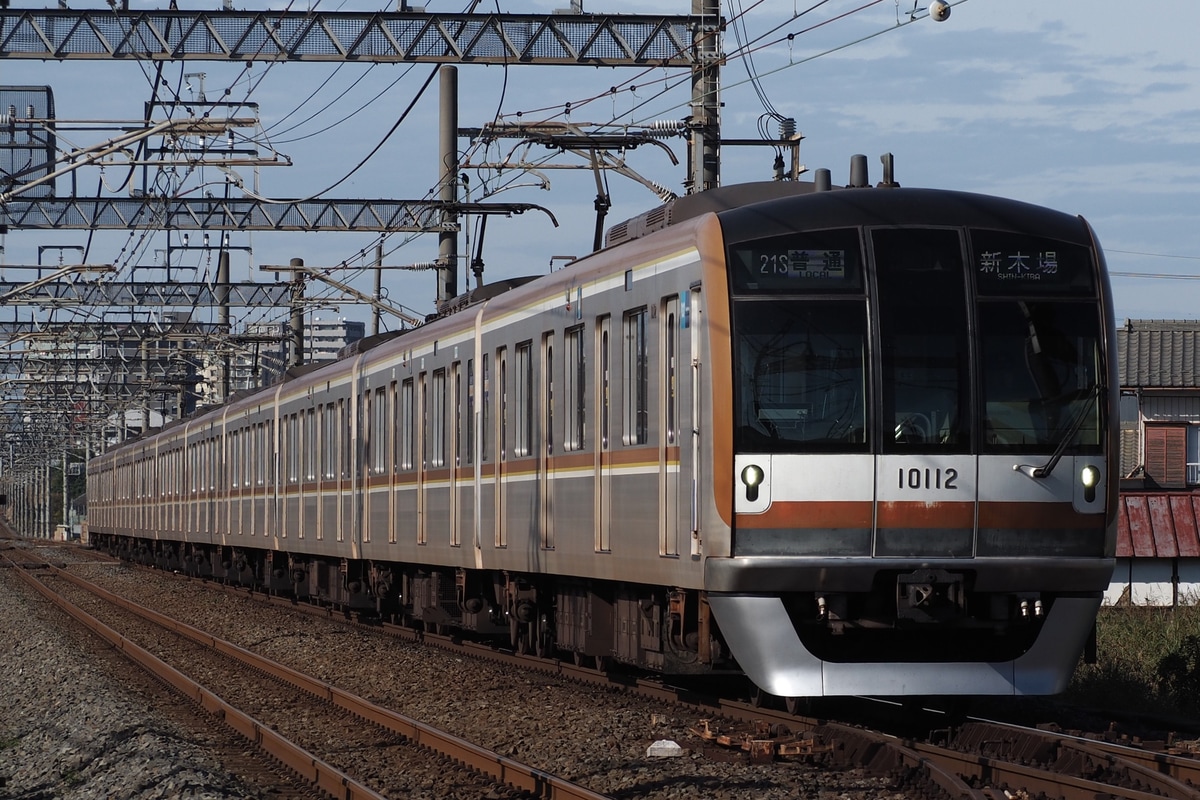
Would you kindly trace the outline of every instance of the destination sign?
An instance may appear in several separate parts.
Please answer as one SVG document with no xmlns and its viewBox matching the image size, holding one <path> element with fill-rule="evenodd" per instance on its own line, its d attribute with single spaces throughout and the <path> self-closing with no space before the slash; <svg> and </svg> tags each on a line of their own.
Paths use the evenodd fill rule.
<svg viewBox="0 0 1200 800">
<path fill-rule="evenodd" d="M 787 293 L 838 292 L 861 289 L 860 247 L 857 232 L 852 229 L 801 233 L 736 244 L 730 250 L 730 265 L 735 292 L 743 293 Z"/>
<path fill-rule="evenodd" d="M 1055 294 L 1091 294 L 1094 290 L 1094 268 L 1088 248 L 1075 244 L 1019 234 L 990 231 L 972 231 L 972 263 L 980 294 L 989 295 L 1017 294 L 1022 295 L 1046 293 Z"/>
</svg>

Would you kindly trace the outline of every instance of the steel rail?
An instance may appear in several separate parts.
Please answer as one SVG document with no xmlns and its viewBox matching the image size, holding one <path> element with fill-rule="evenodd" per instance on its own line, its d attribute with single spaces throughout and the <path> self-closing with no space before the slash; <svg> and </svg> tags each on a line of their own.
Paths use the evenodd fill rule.
<svg viewBox="0 0 1200 800">
<path fill-rule="evenodd" d="M 1089 761 L 1094 768 L 1122 774 L 1130 782 L 1135 782 L 1165 797 L 1191 798 L 1200 800 L 1200 759 L 1153 751 L 1145 748 L 1075 735 L 1062 731 L 1033 731 L 1013 724 L 990 720 L 973 720 L 959 730 L 954 743 L 961 748 L 970 747 L 983 754 L 989 748 L 1015 750 L 1024 742 L 1036 738 L 1043 748 L 1056 748 L 1059 761 Z"/>
<path fill-rule="evenodd" d="M 467 765 L 488 777 L 539 798 L 550 800 L 609 800 L 607 796 L 549 774 L 393 711 L 373 704 L 351 693 L 309 676 L 148 608 L 143 607 L 65 570 L 51 565 L 50 569 L 55 575 L 125 610 L 206 647 L 280 680 L 443 756 Z"/>
<path fill-rule="evenodd" d="M 1019 789 L 1065 800 L 1092 800 L 1099 796 L 1135 800 L 1168 797 L 1184 800 L 1200 800 L 1200 793 L 1191 782 L 1200 765 L 1190 759 L 1134 749 L 1057 733 L 1011 726 L 1005 737 L 1011 741 L 1021 735 L 1035 739 L 1045 756 L 1039 766 L 1012 762 L 1029 758 L 1028 753 L 1013 755 L 1010 761 L 992 752 L 967 751 L 969 735 L 955 742 L 962 750 L 724 699 L 707 698 L 657 682 L 575 666 L 567 662 L 505 652 L 483 644 L 389 624 L 369 625 L 348 620 L 349 624 L 457 652 L 468 652 L 503 662 L 541 670 L 597 685 L 622 685 L 642 695 L 742 723 L 766 720 L 773 725 L 800 726 L 819 731 L 827 742 L 834 741 L 870 770 L 906 773 L 905 778 L 939 790 L 949 797 L 977 800 L 994 796 L 976 786 Z M 328 617 L 335 616 L 329 607 L 293 603 L 261 593 L 204 581 L 207 585 L 265 603 Z M 1073 774 L 1081 766 L 1089 778 Z"/>
<path fill-rule="evenodd" d="M 328 795 L 346 800 L 387 800 L 385 798 L 223 700 L 217 695 L 132 642 L 56 593 L 25 569 L 17 569 L 16 575 L 73 618 L 108 641 L 119 651 L 140 667 L 198 705 L 274 759 Z M 69 573 L 47 564 L 56 575 L 65 576 Z"/>
</svg>

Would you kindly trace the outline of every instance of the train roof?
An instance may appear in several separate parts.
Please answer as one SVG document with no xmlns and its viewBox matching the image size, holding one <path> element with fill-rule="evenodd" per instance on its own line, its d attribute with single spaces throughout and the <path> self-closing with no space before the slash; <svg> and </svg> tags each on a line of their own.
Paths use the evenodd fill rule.
<svg viewBox="0 0 1200 800">
<path fill-rule="evenodd" d="M 1051 238 L 1090 244 L 1090 229 L 1080 217 L 1020 201 L 963 191 L 921 188 L 903 188 L 888 179 L 873 188 L 867 183 L 846 187 L 831 187 L 827 182 L 771 181 L 730 185 L 684 196 L 611 227 L 606 236 L 606 249 L 712 212 L 720 218 L 728 242 L 768 236 L 793 229 L 799 216 L 809 228 L 932 223 L 945 218 L 948 224 L 1003 230 L 1035 231 Z M 131 442 L 175 427 L 242 400 L 274 391 L 278 386 L 330 366 L 333 362 L 319 362 L 290 367 L 274 386 L 236 394 L 222 404 L 199 408 L 191 415 L 131 438 Z M 427 324 L 534 281 L 538 276 L 523 276 L 486 284 L 451 300 L 425 319 Z M 407 333 L 422 330 L 421 326 L 371 336 L 341 349 L 336 361 L 366 352 Z"/>
<path fill-rule="evenodd" d="M 814 183 L 795 181 L 771 181 L 767 182 L 755 182 L 718 187 L 704 192 L 683 196 L 613 226 L 606 232 L 605 245 L 612 246 L 641 237 L 674 224 L 708 213 L 718 213 L 765 201 L 814 193 L 817 189 Z"/>
<path fill-rule="evenodd" d="M 992 229 L 1037 231 L 1047 236 L 1072 241 L 1088 242 L 1088 231 L 1078 216 L 1007 198 L 955 190 L 898 187 L 895 183 L 877 186 L 820 188 L 812 182 L 775 181 L 733 185 L 679 198 L 612 227 L 606 237 L 606 247 L 621 244 L 706 213 L 717 213 L 727 234 L 736 238 L 771 235 L 772 230 L 794 226 L 797 217 L 802 217 L 805 227 L 819 228 L 857 225 L 933 224 L 944 218 L 947 223 Z"/>
</svg>

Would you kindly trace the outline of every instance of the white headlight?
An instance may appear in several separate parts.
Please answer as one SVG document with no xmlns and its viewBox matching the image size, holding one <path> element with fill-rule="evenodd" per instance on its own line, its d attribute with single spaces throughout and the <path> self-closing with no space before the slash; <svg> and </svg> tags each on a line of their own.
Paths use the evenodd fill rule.
<svg viewBox="0 0 1200 800">
<path fill-rule="evenodd" d="M 741 473 L 741 479 L 747 487 L 755 487 L 762 483 L 765 475 L 761 467 L 752 464 L 745 467 Z"/>
</svg>

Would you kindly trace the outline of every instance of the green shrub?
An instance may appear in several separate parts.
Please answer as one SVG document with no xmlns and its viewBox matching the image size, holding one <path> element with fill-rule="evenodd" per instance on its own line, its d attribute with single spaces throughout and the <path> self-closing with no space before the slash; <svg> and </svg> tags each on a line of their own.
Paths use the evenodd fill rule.
<svg viewBox="0 0 1200 800">
<path fill-rule="evenodd" d="M 1097 664 L 1080 664 L 1065 695 L 1065 699 L 1083 704 L 1112 709 L 1200 716 L 1200 606 L 1161 608 L 1125 606 L 1102 608 L 1097 621 Z"/>
</svg>

